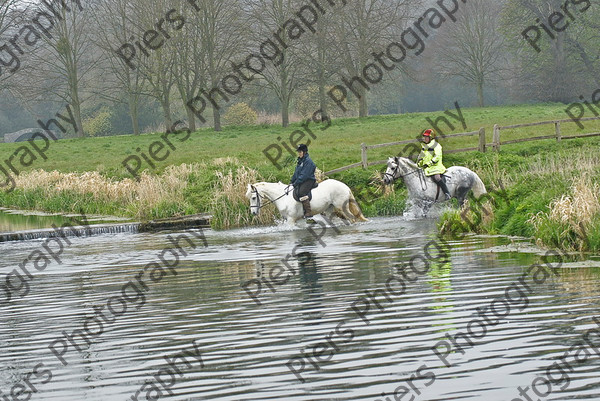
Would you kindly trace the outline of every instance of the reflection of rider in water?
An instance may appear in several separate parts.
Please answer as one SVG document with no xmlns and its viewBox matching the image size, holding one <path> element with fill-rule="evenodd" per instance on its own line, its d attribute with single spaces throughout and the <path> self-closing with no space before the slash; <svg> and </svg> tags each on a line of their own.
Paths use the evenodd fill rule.
<svg viewBox="0 0 600 401">
<path fill-rule="evenodd" d="M 321 276 L 318 270 L 316 262 L 316 254 L 309 252 L 302 252 L 296 255 L 298 261 L 299 273 L 299 277 L 302 287 L 307 288 L 313 290 L 316 294 L 321 287 L 318 281 L 320 280 Z"/>
<path fill-rule="evenodd" d="M 448 255 L 447 257 L 434 259 L 430 261 L 430 266 L 428 272 L 430 279 L 428 282 L 430 284 L 434 302 L 430 307 L 436 310 L 440 310 L 448 308 L 453 308 L 452 299 L 452 294 L 451 275 L 453 266 L 450 256 L 450 249 L 445 247 L 443 249 L 443 255 Z"/>
<path fill-rule="evenodd" d="M 443 154 L 442 153 L 442 147 L 435 139 L 435 132 L 433 129 L 429 129 L 423 132 L 423 137 L 422 150 L 418 158 L 417 165 L 425 170 L 425 175 L 429 177 L 431 176 L 443 192 L 447 200 L 451 199 L 451 196 L 447 187 L 445 178 L 443 175 L 446 171 L 445 167 L 442 163 Z"/>
</svg>

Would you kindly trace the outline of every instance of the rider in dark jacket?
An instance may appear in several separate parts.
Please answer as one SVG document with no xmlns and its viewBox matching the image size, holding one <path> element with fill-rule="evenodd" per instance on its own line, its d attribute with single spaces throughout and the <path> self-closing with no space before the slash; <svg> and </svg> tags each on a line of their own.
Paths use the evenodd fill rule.
<svg viewBox="0 0 600 401">
<path fill-rule="evenodd" d="M 309 195 L 310 191 L 314 188 L 316 181 L 315 175 L 316 165 L 311 159 L 308 153 L 308 148 L 306 144 L 302 144 L 297 147 L 298 159 L 296 168 L 290 183 L 294 188 L 295 197 L 302 203 L 304 211 L 304 218 L 308 218 L 312 217 L 312 213 L 310 204 Z"/>
</svg>

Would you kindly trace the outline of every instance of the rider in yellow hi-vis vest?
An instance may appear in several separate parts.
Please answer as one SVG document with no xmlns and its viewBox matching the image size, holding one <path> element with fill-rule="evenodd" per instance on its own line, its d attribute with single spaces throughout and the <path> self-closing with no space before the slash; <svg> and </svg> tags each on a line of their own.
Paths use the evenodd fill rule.
<svg viewBox="0 0 600 401">
<path fill-rule="evenodd" d="M 447 201 L 452 198 L 447 187 L 444 175 L 443 174 L 447 171 L 442 162 L 443 156 L 442 147 L 435 139 L 435 132 L 433 129 L 429 129 L 423 132 L 423 137 L 422 150 L 418 158 L 417 164 L 419 167 L 424 169 L 426 177 L 432 176 L 436 183 L 444 193 Z"/>
</svg>

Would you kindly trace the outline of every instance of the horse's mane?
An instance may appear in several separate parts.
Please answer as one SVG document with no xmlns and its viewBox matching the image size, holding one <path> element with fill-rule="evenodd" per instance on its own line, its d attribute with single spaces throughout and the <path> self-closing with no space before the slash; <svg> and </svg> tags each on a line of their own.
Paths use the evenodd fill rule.
<svg viewBox="0 0 600 401">
<path fill-rule="evenodd" d="M 262 181 L 264 182 L 258 182 L 254 184 L 250 184 L 253 186 L 259 188 L 267 186 L 277 186 L 278 188 L 285 187 L 285 186 L 286 185 L 281 182 L 266 182 Z M 260 193 L 261 196 L 264 196 L 264 193 Z"/>
<path fill-rule="evenodd" d="M 264 182 L 258 182 L 251 185 L 258 186 L 275 185 L 282 186 L 286 186 L 281 181 L 277 182 L 266 182 L 262 181 Z"/>
<path fill-rule="evenodd" d="M 403 157 L 397 157 L 398 160 L 402 161 L 408 165 L 409 166 L 416 169 L 417 168 L 418 168 L 417 164 L 415 163 L 411 160 L 407 158 Z"/>
</svg>

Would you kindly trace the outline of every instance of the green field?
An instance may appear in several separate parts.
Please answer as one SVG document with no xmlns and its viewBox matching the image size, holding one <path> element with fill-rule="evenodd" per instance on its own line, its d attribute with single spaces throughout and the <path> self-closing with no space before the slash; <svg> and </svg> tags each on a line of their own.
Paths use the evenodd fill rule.
<svg viewBox="0 0 600 401">
<path fill-rule="evenodd" d="M 165 137 L 158 134 L 61 140 L 52 143 L 46 153 L 48 159 L 24 160 L 31 166 L 23 167 L 14 156 L 11 164 L 19 170 L 22 179 L 14 192 L 0 192 L 0 205 L 24 209 L 109 214 L 145 219 L 203 212 L 217 214 L 217 227 L 256 223 L 247 215 L 247 207 L 240 196 L 241 187 L 225 189 L 216 174 L 230 175 L 232 187 L 244 180 L 289 181 L 296 159 L 283 148 L 282 142 L 289 146 L 291 135 L 299 135 L 300 123 L 286 129 L 275 126 L 229 127 L 218 133 L 208 129 Z M 552 201 L 569 192 L 573 182 L 585 170 L 592 182 L 598 182 L 600 164 L 595 156 L 600 141 L 596 138 L 561 141 L 547 140 L 503 146 L 501 152 L 474 152 L 446 155 L 445 165 L 464 165 L 479 173 L 487 186 L 493 189 L 501 177 L 511 191 L 517 191 L 515 202 L 533 197 L 535 205 L 526 205 L 514 210 L 499 210 L 493 223 L 481 221 L 481 231 L 532 236 L 537 235 L 527 221 L 532 215 L 548 208 Z M 326 125 L 311 123 L 308 127 L 316 138 L 311 141 L 310 154 L 320 170 L 327 171 L 360 161 L 360 143 L 378 144 L 415 138 L 425 128 L 430 127 L 427 118 L 435 120 L 445 113 L 437 112 L 334 120 L 329 128 L 321 130 Z M 491 143 L 494 124 L 507 125 L 567 118 L 564 104 L 541 104 L 467 109 L 462 110 L 467 129 L 455 119 L 447 116 L 456 128 L 451 131 L 443 122 L 440 126 L 446 134 L 486 129 L 487 142 Z M 367 215 L 387 215 L 400 213 L 404 204 L 403 186 L 397 183 L 396 195 L 386 198 L 373 194 L 371 181 L 376 171 L 384 170 L 382 165 L 365 170 L 358 168 L 331 176 L 348 184 L 356 194 L 363 194 L 363 207 Z M 506 140 L 554 134 L 553 124 L 502 131 L 502 141 Z M 562 123 L 563 136 L 600 131 L 600 121 L 586 122 L 583 131 L 573 123 Z M 441 140 L 446 150 L 478 146 L 478 136 Z M 133 177 L 123 166 L 123 161 L 137 155 L 141 162 L 140 171 L 146 169 L 142 181 L 128 180 Z M 369 161 L 379 160 L 402 153 L 403 146 L 369 150 Z M 18 148 L 28 144 L 0 144 L 0 165 L 8 171 L 7 161 Z M 276 168 L 262 152 L 272 144 L 281 147 L 283 155 L 277 161 L 283 169 Z M 64 184 L 64 177 L 48 184 L 45 172 L 55 171 L 62 173 L 79 173 L 68 179 L 70 186 Z M 142 153 L 165 159 L 152 167 L 140 157 Z M 448 224 L 442 228 L 448 233 L 467 229 L 459 224 Z M 236 222 L 230 223 L 231 216 L 222 209 L 227 207 L 236 209 Z M 81 178 L 84 172 L 98 172 L 93 177 L 97 184 L 89 185 L 89 174 Z M 582 157 L 589 165 L 583 170 L 577 166 Z M 543 166 L 548 163 L 557 164 L 558 172 Z M 134 188 L 135 196 L 126 194 L 126 188 Z M 196 165 L 190 169 L 185 166 L 175 169 L 183 164 Z M 522 218 L 517 222 L 513 221 L 516 215 Z M 450 111 L 457 114 L 453 106 Z"/>
<path fill-rule="evenodd" d="M 426 119 L 441 116 L 444 112 L 369 117 L 365 119 L 336 119 L 328 130 L 322 131 L 314 124 L 309 125 L 317 138 L 311 145 L 310 152 L 319 169 L 326 171 L 360 161 L 360 143 L 373 144 L 405 140 L 413 138 L 429 125 Z M 184 143 L 170 137 L 176 148 L 164 162 L 156 162 L 158 174 L 168 165 L 206 161 L 216 158 L 234 156 L 240 159 L 247 165 L 283 179 L 290 173 L 293 160 L 288 159 L 289 168 L 285 172 L 275 169 L 262 152 L 268 145 L 280 143 L 276 138 L 280 137 L 288 144 L 291 133 L 300 128 L 298 123 L 286 129 L 277 126 L 229 127 L 218 133 L 208 129 L 197 131 Z M 108 176 L 122 178 L 128 175 L 122 164 L 127 157 L 138 153 L 137 148 L 147 153 L 150 144 L 161 138 L 157 133 L 148 135 L 73 139 L 61 140 L 52 144 L 47 153 L 48 161 L 38 160 L 30 167 L 19 169 L 23 171 L 34 169 L 55 170 L 66 172 L 98 171 Z M 494 124 L 506 125 L 566 118 L 565 106 L 560 104 L 545 105 L 521 105 L 517 106 L 463 109 L 467 130 L 454 120 L 450 119 L 458 127 L 453 131 L 447 130 L 443 123 L 444 134 L 477 130 L 481 127 L 486 128 L 488 143 L 492 141 L 492 128 Z M 502 132 L 502 140 L 550 134 L 554 132 L 553 125 Z M 579 132 L 600 132 L 600 122 L 587 122 L 585 130 L 578 130 L 576 124 L 563 124 L 563 135 Z M 477 145 L 477 137 L 456 138 L 443 144 L 446 149 L 458 148 Z M 369 152 L 369 160 L 378 160 L 403 150 L 399 147 L 374 150 Z M 0 144 L 0 161 L 9 157 L 21 144 Z M 148 164 L 144 162 L 143 168 L 149 168 Z M 290 154 L 284 152 L 283 159 Z M 450 111 L 455 111 L 453 105 Z"/>
</svg>

